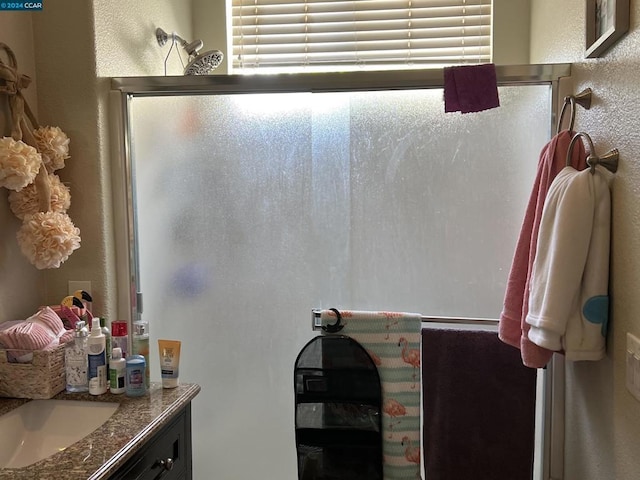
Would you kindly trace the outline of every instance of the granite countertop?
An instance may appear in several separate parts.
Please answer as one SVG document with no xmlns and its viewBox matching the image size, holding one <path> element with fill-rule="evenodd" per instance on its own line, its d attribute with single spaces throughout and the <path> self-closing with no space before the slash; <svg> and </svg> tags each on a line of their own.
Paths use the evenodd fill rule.
<svg viewBox="0 0 640 480">
<path fill-rule="evenodd" d="M 25 480 L 90 480 L 107 479 L 121 466 L 148 440 L 199 393 L 200 387 L 195 384 L 182 384 L 173 389 L 163 389 L 160 383 L 152 382 L 151 387 L 145 396 L 137 397 L 128 397 L 123 394 L 118 395 L 109 393 L 97 396 L 62 392 L 53 398 L 62 399 L 120 403 L 116 412 L 100 427 L 88 436 L 62 451 L 27 467 L 16 469 L 0 469 L 0 479 Z M 0 402 L 0 416 L 29 401 L 25 399 L 16 399 L 2 398 Z"/>
</svg>

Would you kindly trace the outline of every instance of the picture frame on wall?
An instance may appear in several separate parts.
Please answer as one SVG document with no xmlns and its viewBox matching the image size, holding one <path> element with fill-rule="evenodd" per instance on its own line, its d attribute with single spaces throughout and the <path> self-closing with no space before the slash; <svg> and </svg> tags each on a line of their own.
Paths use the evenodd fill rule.
<svg viewBox="0 0 640 480">
<path fill-rule="evenodd" d="M 629 0 L 586 0 L 586 58 L 595 58 L 599 57 L 614 45 L 629 29 Z"/>
</svg>

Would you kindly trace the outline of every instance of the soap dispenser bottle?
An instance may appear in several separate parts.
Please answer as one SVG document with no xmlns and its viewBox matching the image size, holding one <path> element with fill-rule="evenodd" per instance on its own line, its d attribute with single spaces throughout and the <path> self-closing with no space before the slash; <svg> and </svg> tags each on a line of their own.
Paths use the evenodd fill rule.
<svg viewBox="0 0 640 480">
<path fill-rule="evenodd" d="M 89 393 L 93 395 L 98 395 L 106 393 L 108 386 L 107 381 L 106 348 L 106 342 L 105 337 L 101 330 L 99 318 L 95 317 L 92 320 L 92 327 L 90 336 L 88 338 L 89 389 Z"/>
<path fill-rule="evenodd" d="M 88 332 L 84 321 L 78 321 L 75 326 L 74 340 L 66 344 L 65 349 L 65 360 L 66 390 L 69 392 L 86 392 L 89 390 L 88 377 Z"/>
</svg>

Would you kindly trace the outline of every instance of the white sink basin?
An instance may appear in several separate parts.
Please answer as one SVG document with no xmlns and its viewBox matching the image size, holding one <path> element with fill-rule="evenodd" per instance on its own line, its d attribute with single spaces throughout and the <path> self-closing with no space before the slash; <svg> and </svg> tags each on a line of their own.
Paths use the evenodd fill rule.
<svg viewBox="0 0 640 480">
<path fill-rule="evenodd" d="M 108 420 L 117 409 L 119 404 L 115 403 L 63 400 L 32 400 L 0 417 L 0 468 L 18 468 L 25 467 L 61 451 L 90 434 Z"/>
</svg>

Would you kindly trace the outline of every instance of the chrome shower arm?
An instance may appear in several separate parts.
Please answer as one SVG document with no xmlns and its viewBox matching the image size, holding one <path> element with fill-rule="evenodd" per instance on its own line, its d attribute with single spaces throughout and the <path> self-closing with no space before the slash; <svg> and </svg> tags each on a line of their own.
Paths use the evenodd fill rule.
<svg viewBox="0 0 640 480">
<path fill-rule="evenodd" d="M 167 42 L 169 38 L 171 38 L 179 43 L 185 50 L 190 57 L 197 55 L 199 50 L 204 46 L 202 40 L 197 39 L 192 42 L 188 42 L 177 34 L 178 33 L 173 32 L 169 34 L 162 29 L 158 27 L 156 30 L 156 39 L 159 46 L 164 46 Z"/>
<path fill-rule="evenodd" d="M 165 76 L 167 71 L 167 61 L 172 50 L 174 43 L 179 43 L 181 47 L 185 49 L 189 57 L 187 66 L 183 66 L 185 75 L 206 75 L 219 66 L 223 59 L 223 53 L 218 50 L 212 50 L 199 54 L 199 50 L 204 46 L 202 40 L 197 39 L 189 43 L 184 39 L 174 32 L 169 34 L 159 27 L 155 31 L 156 40 L 159 46 L 163 47 L 171 37 L 172 43 L 165 58 L 164 67 Z"/>
</svg>

